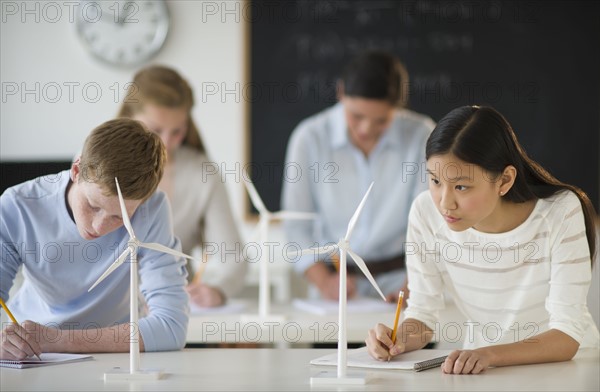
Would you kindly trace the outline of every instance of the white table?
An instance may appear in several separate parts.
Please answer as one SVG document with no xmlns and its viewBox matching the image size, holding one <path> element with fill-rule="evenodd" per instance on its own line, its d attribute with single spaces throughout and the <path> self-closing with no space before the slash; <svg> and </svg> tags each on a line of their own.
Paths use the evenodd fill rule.
<svg viewBox="0 0 600 392">
<path fill-rule="evenodd" d="M 275 315 L 284 315 L 284 321 L 261 321 L 255 320 L 244 322 L 241 316 L 245 314 L 258 314 L 257 300 L 247 300 L 245 309 L 241 313 L 219 313 L 199 315 L 190 315 L 186 343 L 253 343 L 287 345 L 299 343 L 336 343 L 338 335 L 338 314 L 319 315 L 296 309 L 292 304 L 283 305 L 277 304 L 272 304 L 271 313 Z M 395 311 L 392 306 L 391 312 L 347 313 L 348 327 L 348 342 L 364 342 L 368 330 L 380 322 L 392 323 Z"/>
<path fill-rule="evenodd" d="M 242 322 L 241 314 L 227 313 L 219 313 L 190 316 L 186 340 L 187 343 L 249 343 L 272 344 L 280 348 L 286 348 L 303 344 L 318 343 L 337 343 L 338 333 L 338 314 L 318 315 L 297 309 L 291 304 L 273 304 L 271 313 L 285 316 L 285 320 L 276 322 L 264 322 L 254 321 L 247 323 Z M 363 343 L 369 330 L 379 322 L 392 326 L 396 308 L 392 306 L 388 312 L 381 312 L 347 313 L 347 342 Z M 452 302 L 448 302 L 445 310 L 440 313 L 441 326 L 462 326 L 464 319 Z M 465 331 L 458 331 L 457 335 L 455 328 L 448 328 L 452 333 L 441 333 L 440 341 L 437 348 L 454 349 L 461 347 Z M 234 300 L 245 303 L 246 307 L 242 314 L 257 314 L 257 300 Z"/>
<path fill-rule="evenodd" d="M 155 381 L 121 382 L 103 382 L 104 371 L 116 366 L 128 368 L 128 354 L 94 354 L 94 359 L 90 361 L 20 370 L 0 368 L 0 391 L 87 391 L 118 390 L 143 391 L 191 390 L 230 391 L 257 391 L 320 390 L 310 386 L 310 377 L 327 368 L 308 364 L 310 360 L 335 351 L 330 349 L 194 349 L 173 352 L 153 353 L 143 353 L 141 362 L 142 368 L 162 368 L 167 374 L 166 378 Z M 410 371 L 367 370 L 372 379 L 367 385 L 343 388 L 330 387 L 324 390 L 379 391 L 438 391 L 442 390 L 461 391 L 521 391 L 525 390 L 552 391 L 598 391 L 600 387 L 600 362 L 598 350 L 582 350 L 573 361 L 558 363 L 508 367 L 489 369 L 481 375 L 443 375 L 439 368 L 418 373 Z"/>
</svg>

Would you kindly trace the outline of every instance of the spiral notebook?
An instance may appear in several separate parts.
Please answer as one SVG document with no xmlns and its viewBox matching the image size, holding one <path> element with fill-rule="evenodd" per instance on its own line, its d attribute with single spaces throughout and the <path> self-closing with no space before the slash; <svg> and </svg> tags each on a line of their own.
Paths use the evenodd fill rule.
<svg viewBox="0 0 600 392">
<path fill-rule="evenodd" d="M 368 353 L 366 347 L 356 349 L 348 350 L 347 357 L 347 366 L 350 367 L 388 369 L 421 371 L 441 366 L 447 356 L 452 350 L 419 350 L 410 352 L 393 357 L 390 361 L 379 361 L 371 357 Z M 314 365 L 337 366 L 337 352 L 313 360 L 309 363 Z"/>
<path fill-rule="evenodd" d="M 92 359 L 91 355 L 74 354 L 56 353 L 42 353 L 40 356 L 41 360 L 34 357 L 22 360 L 0 360 L 0 367 L 17 368 L 21 369 L 26 368 L 68 363 L 85 360 Z"/>
</svg>

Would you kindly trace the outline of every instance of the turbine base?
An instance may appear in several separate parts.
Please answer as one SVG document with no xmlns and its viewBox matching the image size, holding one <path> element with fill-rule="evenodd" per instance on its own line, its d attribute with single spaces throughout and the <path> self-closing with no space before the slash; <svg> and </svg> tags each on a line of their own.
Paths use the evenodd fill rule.
<svg viewBox="0 0 600 392">
<path fill-rule="evenodd" d="M 367 373 L 355 372 L 349 372 L 343 377 L 338 377 L 337 371 L 321 371 L 314 376 L 310 378 L 310 386 L 327 386 L 350 385 L 363 385 L 369 382 L 370 378 Z"/>
</svg>

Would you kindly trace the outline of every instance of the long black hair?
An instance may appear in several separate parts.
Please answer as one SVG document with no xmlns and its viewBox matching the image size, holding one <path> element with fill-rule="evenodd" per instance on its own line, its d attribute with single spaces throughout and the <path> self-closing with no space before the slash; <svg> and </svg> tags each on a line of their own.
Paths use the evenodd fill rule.
<svg viewBox="0 0 600 392">
<path fill-rule="evenodd" d="M 516 168 L 517 174 L 515 182 L 503 198 L 515 203 L 520 203 L 539 198 L 547 198 L 561 191 L 568 190 L 576 194 L 582 204 L 586 228 L 586 234 L 592 262 L 594 258 L 596 244 L 595 239 L 596 234 L 594 221 L 595 213 L 594 208 L 588 196 L 578 187 L 559 181 L 540 165 L 529 157 L 519 143 L 511 126 L 501 114 L 491 107 L 469 106 L 465 106 L 454 109 L 440 120 L 428 139 L 426 146 L 426 160 L 435 155 L 450 153 L 465 162 L 475 164 L 495 176 L 499 176 L 507 166 L 511 165 Z"/>
</svg>

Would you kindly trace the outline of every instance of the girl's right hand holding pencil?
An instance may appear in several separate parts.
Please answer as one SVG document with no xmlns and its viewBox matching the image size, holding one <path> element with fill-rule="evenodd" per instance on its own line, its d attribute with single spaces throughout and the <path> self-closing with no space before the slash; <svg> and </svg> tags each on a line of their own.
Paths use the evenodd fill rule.
<svg viewBox="0 0 600 392">
<path fill-rule="evenodd" d="M 373 335 L 378 342 L 380 347 L 382 346 L 388 349 L 387 361 L 388 361 L 394 356 L 406 350 L 403 344 L 401 347 L 396 346 L 398 329 L 404 296 L 404 291 L 400 289 L 398 296 L 397 308 L 396 309 L 393 328 L 388 336 L 388 328 L 381 324 L 376 325 L 375 331 L 371 330 L 369 333 L 369 338 Z M 380 353 L 376 352 L 382 350 L 376 350 L 372 355 L 379 360 Z M 372 342 L 373 347 L 377 348 L 377 344 Z"/>
<path fill-rule="evenodd" d="M 365 342 L 367 346 L 367 350 L 372 357 L 378 360 L 386 361 L 393 357 L 403 353 L 420 349 L 426 346 L 431 340 L 433 336 L 433 331 L 426 326 L 425 324 L 418 320 L 409 318 L 403 321 L 397 329 L 397 337 L 394 344 L 392 337 L 393 333 L 393 329 L 379 323 L 374 328 L 369 330 L 367 338 Z"/>
<path fill-rule="evenodd" d="M 402 340 L 403 339 L 397 339 L 395 344 L 392 340 L 392 329 L 384 325 L 379 323 L 374 328 L 369 330 L 368 336 L 365 341 L 369 354 L 374 358 L 378 360 L 385 361 L 406 351 L 406 347 Z"/>
</svg>

